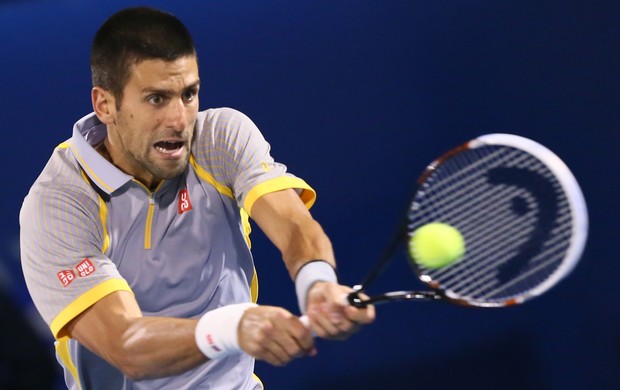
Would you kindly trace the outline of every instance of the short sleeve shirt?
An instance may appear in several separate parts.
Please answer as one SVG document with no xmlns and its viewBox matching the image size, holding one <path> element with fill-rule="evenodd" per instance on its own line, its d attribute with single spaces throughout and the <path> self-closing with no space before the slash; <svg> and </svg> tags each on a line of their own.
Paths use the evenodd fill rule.
<svg viewBox="0 0 620 390">
<path fill-rule="evenodd" d="M 209 362 L 178 376 L 133 382 L 109 364 L 64 335 L 63 327 L 74 318 L 102 298 L 115 291 L 124 290 L 133 292 L 144 315 L 196 318 L 208 311 L 225 305 L 256 300 L 256 282 L 254 265 L 249 246 L 247 216 L 257 198 L 270 192 L 294 188 L 309 208 L 315 200 L 315 193 L 304 181 L 288 173 L 285 166 L 274 161 L 268 144 L 252 121 L 240 112 L 226 108 L 207 110 L 199 113 L 188 167 L 180 176 L 161 182 L 156 189 L 151 190 L 107 161 L 94 149 L 107 135 L 107 128 L 92 113 L 75 124 L 72 139 L 58 146 L 24 201 L 20 215 L 22 264 L 27 285 L 35 305 L 57 339 L 57 352 L 65 368 L 67 383 L 80 384 L 82 389 L 150 389 L 161 388 L 258 389 L 263 387 L 253 374 L 253 359 L 245 354 Z"/>
</svg>

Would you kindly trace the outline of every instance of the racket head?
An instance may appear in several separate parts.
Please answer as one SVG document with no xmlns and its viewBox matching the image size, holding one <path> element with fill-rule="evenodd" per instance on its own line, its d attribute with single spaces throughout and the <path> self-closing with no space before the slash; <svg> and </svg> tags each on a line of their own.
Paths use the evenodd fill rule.
<svg viewBox="0 0 620 390">
<path fill-rule="evenodd" d="M 408 214 L 407 237 L 411 238 L 416 229 L 430 222 L 446 223 L 458 229 L 463 236 L 466 248 L 463 257 L 453 264 L 437 269 L 430 269 L 409 258 L 420 280 L 451 301 L 465 305 L 484 307 L 500 307 L 519 304 L 542 294 L 555 285 L 573 270 L 581 257 L 587 239 L 588 219 L 586 204 L 581 190 L 573 174 L 557 155 L 537 142 L 520 136 L 499 133 L 481 136 L 457 147 L 431 163 L 417 181 L 417 187 Z"/>
</svg>

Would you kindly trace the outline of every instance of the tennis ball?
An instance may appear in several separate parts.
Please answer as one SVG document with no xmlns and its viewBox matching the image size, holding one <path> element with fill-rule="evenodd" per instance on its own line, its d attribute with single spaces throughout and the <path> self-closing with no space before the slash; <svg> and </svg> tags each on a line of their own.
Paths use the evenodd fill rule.
<svg viewBox="0 0 620 390">
<path fill-rule="evenodd" d="M 438 222 L 434 222 L 423 225 L 414 231 L 410 238 L 408 248 L 411 258 L 418 264 L 427 268 L 436 269 L 450 265 L 461 259 L 465 251 L 465 243 L 463 237 L 457 229 L 447 224 Z"/>
</svg>

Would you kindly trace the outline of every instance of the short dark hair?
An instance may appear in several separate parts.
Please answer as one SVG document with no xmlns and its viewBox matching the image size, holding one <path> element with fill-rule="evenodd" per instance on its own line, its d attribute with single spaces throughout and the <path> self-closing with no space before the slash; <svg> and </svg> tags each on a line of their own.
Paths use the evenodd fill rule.
<svg viewBox="0 0 620 390">
<path fill-rule="evenodd" d="M 181 57 L 191 55 L 195 56 L 196 52 L 192 37 L 183 23 L 172 14 L 162 11 L 147 7 L 135 7 L 125 9 L 116 13 L 107 19 L 97 32 L 94 39 L 90 58 L 93 86 L 99 86 L 112 92 L 117 101 L 119 108 L 123 94 L 123 90 L 130 76 L 130 67 L 146 59 L 161 59 L 167 61 L 173 61 Z"/>
</svg>

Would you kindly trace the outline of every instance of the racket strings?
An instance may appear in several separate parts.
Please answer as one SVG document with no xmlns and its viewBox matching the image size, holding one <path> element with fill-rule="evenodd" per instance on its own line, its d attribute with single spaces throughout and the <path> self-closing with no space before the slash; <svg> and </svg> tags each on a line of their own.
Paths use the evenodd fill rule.
<svg viewBox="0 0 620 390">
<path fill-rule="evenodd" d="M 522 243 L 526 242 L 532 229 L 531 225 L 536 219 L 532 216 L 520 221 L 512 217 L 512 212 L 506 208 L 495 207 L 486 209 L 482 212 L 474 213 L 471 218 L 456 219 L 454 224 L 462 226 L 462 230 L 468 232 L 466 241 L 468 242 L 467 251 L 470 256 L 481 260 L 474 263 L 462 263 L 454 267 L 446 268 L 446 274 L 442 275 L 442 271 L 437 272 L 434 276 L 447 278 L 459 273 L 458 277 L 464 279 L 469 274 L 477 274 L 483 272 L 487 272 L 502 261 L 497 259 L 505 258 L 515 251 L 515 247 Z M 495 218 L 487 218 L 490 213 Z M 492 241 L 488 237 L 493 237 Z"/>
<path fill-rule="evenodd" d="M 460 292 L 461 294 L 475 296 L 479 296 L 483 299 L 489 299 L 498 295 L 505 296 L 505 291 L 516 288 L 520 291 L 526 290 L 537 285 L 543 280 L 537 275 L 549 273 L 545 270 L 549 267 L 556 267 L 557 263 L 556 256 L 558 247 L 551 247 L 540 253 L 538 257 L 532 259 L 532 266 L 529 270 L 524 272 L 508 282 L 504 284 L 490 283 L 484 284 L 478 283 L 480 287 L 476 290 L 464 290 Z M 542 260 L 548 255 L 550 260 Z M 520 286 L 519 283 L 524 283 L 524 286 Z"/>
<path fill-rule="evenodd" d="M 546 243 L 545 249 L 540 252 L 530 260 L 530 269 L 517 276 L 512 280 L 503 284 L 494 286 L 496 288 L 488 291 L 483 298 L 487 298 L 499 295 L 506 295 L 505 291 L 512 289 L 518 291 L 522 291 L 531 289 L 536 286 L 540 285 L 543 281 L 547 279 L 547 275 L 557 267 L 558 258 L 563 258 L 568 247 L 567 243 L 570 238 L 570 234 L 565 231 L 555 236 Z M 466 292 L 466 294 L 479 295 L 485 289 L 489 289 L 493 286 L 488 285 L 476 291 Z M 566 223 L 569 220 L 570 216 L 562 216 L 562 223 Z"/>
<path fill-rule="evenodd" d="M 475 174 L 475 171 L 480 169 L 497 155 L 491 154 L 469 164 L 462 164 L 459 160 L 453 161 L 453 166 L 447 167 L 440 165 L 439 166 L 443 174 L 439 177 L 435 174 L 430 175 L 422 185 L 420 191 L 418 191 L 418 196 L 425 197 L 427 192 L 451 194 L 453 196 L 434 197 L 435 201 L 431 203 L 426 204 L 427 212 L 431 213 L 440 210 L 447 211 L 448 205 L 450 209 L 459 209 L 462 204 L 466 202 L 466 188 L 462 184 L 467 180 L 470 188 L 475 188 L 477 184 L 482 183 L 483 179 L 480 175 Z M 414 201 L 413 206 L 415 211 L 420 204 Z M 478 183 L 476 179 L 481 180 Z"/>
<path fill-rule="evenodd" d="M 448 223 L 458 228 L 464 236 L 467 245 L 465 258 L 458 263 L 445 269 L 435 270 L 422 269 L 425 279 L 440 283 L 446 295 L 471 300 L 504 302 L 511 299 L 543 283 L 561 262 L 567 249 L 571 233 L 571 212 L 568 202 L 552 172 L 536 158 L 518 149 L 504 146 L 484 146 L 479 148 L 467 150 L 436 166 L 414 201 L 410 215 L 410 231 L 425 223 L 436 221 Z M 502 169 L 508 167 L 533 173 L 544 180 L 543 186 L 535 191 L 526 183 L 515 185 L 490 183 L 489 172 L 496 168 Z M 544 191 L 553 193 L 544 195 L 555 202 L 550 210 L 544 210 L 534 194 Z M 542 231 L 540 227 L 542 217 L 551 219 L 549 232 Z M 526 250 L 534 253 L 525 263 L 519 255 Z M 530 241 L 538 242 L 540 247 L 527 248 Z M 517 270 L 511 273 L 505 271 L 510 264 Z M 537 237 L 533 240 L 532 235 L 548 235 L 543 238 Z"/>
<path fill-rule="evenodd" d="M 505 258 L 515 251 L 514 245 L 506 245 L 506 241 L 510 240 L 517 243 L 526 241 L 531 229 L 519 229 L 521 222 L 508 218 L 510 212 L 505 209 L 495 212 L 496 218 L 486 218 L 479 213 L 469 220 L 463 218 L 454 222 L 455 226 L 462 226 L 462 231 L 468 232 L 466 240 L 467 244 L 466 250 L 469 257 L 480 259 L 476 262 L 464 262 L 458 263 L 454 266 L 429 272 L 433 279 L 443 279 L 458 278 L 463 283 L 467 281 L 468 276 L 475 276 L 489 271 L 499 263 L 498 259 Z M 491 234 L 500 239 L 486 240 Z M 459 288 L 462 284 L 456 284 L 452 288 Z M 493 214 L 495 210 L 485 210 Z"/>
<path fill-rule="evenodd" d="M 458 222 L 464 207 L 470 207 L 477 204 L 481 207 L 490 205 L 515 191 L 509 188 L 502 188 L 489 192 L 486 178 L 481 170 L 488 164 L 492 164 L 492 160 L 498 158 L 499 152 L 495 152 L 469 165 L 456 161 L 453 166 L 447 167 L 440 177 L 431 177 L 420 194 L 426 201 L 424 212 L 430 214 L 441 214 L 445 217 Z M 515 158 L 514 163 L 522 162 L 526 155 L 516 159 L 513 155 L 505 158 Z M 413 211 L 417 211 L 420 203 L 414 202 L 417 207 Z M 473 171 L 474 167 L 479 171 Z"/>
</svg>

